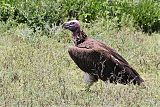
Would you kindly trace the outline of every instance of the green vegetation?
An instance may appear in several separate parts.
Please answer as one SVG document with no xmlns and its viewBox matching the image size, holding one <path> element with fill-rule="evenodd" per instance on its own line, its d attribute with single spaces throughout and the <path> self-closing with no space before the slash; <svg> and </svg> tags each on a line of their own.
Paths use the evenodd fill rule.
<svg viewBox="0 0 160 107">
<path fill-rule="evenodd" d="M 15 107 L 19 106 L 24 107 L 44 107 L 51 106 L 55 107 L 59 106 L 78 107 L 76 106 L 89 107 L 108 107 L 113 106 L 124 107 L 135 107 L 139 106 L 146 107 L 159 107 L 160 105 L 160 58 L 160 34 L 157 32 L 152 33 L 151 36 L 141 30 L 136 28 L 140 20 L 144 22 L 142 24 L 146 23 L 150 26 L 147 29 L 159 21 L 158 6 L 158 1 L 147 0 L 140 3 L 134 2 L 136 5 L 132 5 L 133 2 L 129 1 L 118 2 L 113 2 L 112 8 L 109 6 L 108 2 L 92 0 L 85 2 L 81 0 L 55 0 L 54 2 L 50 0 L 44 2 L 40 0 L 38 1 L 29 0 L 25 1 L 19 0 L 1 0 L 0 3 L 0 61 L 0 106 L 9 107 Z M 74 63 L 69 56 L 67 51 L 69 47 L 73 45 L 70 31 L 63 31 L 60 25 L 65 20 L 74 18 L 76 17 L 81 20 L 82 27 L 88 36 L 104 42 L 104 43 L 113 47 L 135 68 L 145 81 L 146 88 L 141 86 L 125 85 L 115 85 L 99 81 L 91 87 L 91 92 L 82 91 L 85 85 L 83 82 L 83 73 Z M 126 8 L 132 8 L 135 6 L 141 5 L 144 3 L 154 3 L 155 6 L 149 4 L 148 11 L 151 15 L 147 15 L 147 11 L 144 6 L 142 9 L 135 8 L 135 10 Z M 69 14 L 70 10 L 75 10 L 70 16 Z M 152 12 L 151 12 L 150 6 L 154 8 Z M 93 10 L 89 10 L 91 5 Z M 146 20 L 142 20 L 145 15 Z M 88 4 L 92 1 L 92 5 Z M 127 7 L 127 5 L 131 5 L 131 7 Z M 113 9 L 113 13 L 109 10 Z M 59 7 L 61 3 L 63 6 Z M 75 5 L 72 4 L 76 1 Z M 103 5 L 102 7 L 97 5 Z M 103 10 L 100 13 L 99 10 Z"/>
<path fill-rule="evenodd" d="M 14 20 L 15 21 L 19 24 L 20 23 L 28 23 L 26 24 L 30 26 L 35 29 L 36 31 L 37 27 L 41 29 L 45 29 L 46 22 L 50 27 L 54 23 L 57 25 L 61 24 L 67 19 L 76 18 L 81 20 L 84 22 L 91 22 L 96 20 L 100 18 L 108 19 L 109 18 L 118 22 L 117 27 L 121 28 L 123 21 L 123 17 L 129 17 L 133 19 L 134 25 L 137 28 L 141 28 L 144 32 L 148 32 L 151 33 L 160 30 L 160 2 L 157 0 L 134 0 L 136 1 L 130 0 L 86 0 L 88 1 L 80 0 L 1 0 L 0 3 L 0 21 Z"/>
</svg>

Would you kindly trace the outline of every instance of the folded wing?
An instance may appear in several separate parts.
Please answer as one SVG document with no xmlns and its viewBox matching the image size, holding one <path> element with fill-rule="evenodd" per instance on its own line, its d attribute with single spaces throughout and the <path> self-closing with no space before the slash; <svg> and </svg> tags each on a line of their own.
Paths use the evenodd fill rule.
<svg viewBox="0 0 160 107">
<path fill-rule="evenodd" d="M 71 57 L 81 70 L 90 74 L 97 75 L 101 80 L 105 81 L 109 80 L 110 82 L 126 84 L 132 82 L 135 84 L 139 84 L 144 81 L 143 80 L 139 75 L 128 63 L 124 58 L 114 51 L 113 51 L 109 48 L 97 47 L 99 46 L 90 48 L 84 46 L 82 47 L 74 47 L 69 49 L 69 53 Z"/>
</svg>

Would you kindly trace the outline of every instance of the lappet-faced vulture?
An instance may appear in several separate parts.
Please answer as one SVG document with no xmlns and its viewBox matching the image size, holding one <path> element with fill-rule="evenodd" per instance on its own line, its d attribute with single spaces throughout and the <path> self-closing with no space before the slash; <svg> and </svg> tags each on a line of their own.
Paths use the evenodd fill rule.
<svg viewBox="0 0 160 107">
<path fill-rule="evenodd" d="M 136 70 L 131 67 L 128 62 L 113 49 L 105 44 L 90 38 L 88 38 L 86 34 L 81 30 L 79 21 L 75 20 L 73 20 L 63 24 L 63 28 L 68 29 L 73 33 L 72 35 L 75 46 L 69 49 L 68 51 L 70 56 L 73 60 L 78 66 L 79 68 L 85 72 L 85 76 L 84 77 L 86 83 L 90 86 L 99 79 L 103 80 L 104 81 L 108 81 L 111 83 L 120 83 L 125 85 L 126 84 L 131 83 L 139 85 L 144 81 L 136 71 Z"/>
</svg>

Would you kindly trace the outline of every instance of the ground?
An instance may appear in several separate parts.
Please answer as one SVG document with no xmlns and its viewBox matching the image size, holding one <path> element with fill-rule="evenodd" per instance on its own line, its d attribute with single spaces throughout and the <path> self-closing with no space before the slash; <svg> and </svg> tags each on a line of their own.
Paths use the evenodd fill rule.
<svg viewBox="0 0 160 107">
<path fill-rule="evenodd" d="M 83 71 L 80 70 L 70 58 L 67 51 L 69 47 L 73 46 L 71 39 L 71 33 L 68 31 L 64 31 L 59 27 L 52 28 L 50 32 L 50 37 L 43 35 L 41 31 L 37 32 L 34 32 L 25 25 L 20 25 L 16 27 L 12 28 L 8 30 L 5 24 L 1 23 L 0 25 L 1 29 L 0 40 L 0 98 L 0 107 L 15 107 L 19 106 L 23 107 L 27 106 L 40 107 L 60 106 L 77 107 L 81 106 L 84 107 L 109 107 L 113 106 L 118 107 L 150 107 L 160 107 L 160 71 L 160 33 L 154 33 L 151 35 L 145 34 L 140 31 L 131 28 L 125 27 L 120 30 L 113 29 L 108 25 L 104 25 L 100 22 L 92 25 L 92 27 L 84 27 L 88 25 L 87 24 L 83 27 L 88 36 L 103 42 L 106 44 L 111 46 L 119 52 L 137 71 L 145 81 L 144 83 L 146 87 L 129 85 L 124 85 L 118 84 L 118 85 L 107 83 L 106 85 L 103 81 L 99 81 L 92 86 L 90 92 L 83 91 L 85 85 L 83 81 Z"/>
</svg>

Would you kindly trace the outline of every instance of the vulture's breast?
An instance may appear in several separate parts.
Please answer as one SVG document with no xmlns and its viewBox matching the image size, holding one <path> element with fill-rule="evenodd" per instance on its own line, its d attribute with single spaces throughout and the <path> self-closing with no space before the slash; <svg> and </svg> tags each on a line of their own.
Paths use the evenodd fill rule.
<svg viewBox="0 0 160 107">
<path fill-rule="evenodd" d="M 69 49 L 69 54 L 70 56 L 80 69 L 84 71 L 85 72 L 89 73 L 96 74 L 102 69 L 103 69 L 104 66 L 102 65 L 106 65 L 102 62 L 105 62 L 106 59 L 99 53 L 101 52 L 95 52 L 94 49 L 95 48 L 99 47 L 98 43 L 97 45 L 96 42 L 92 40 L 87 40 L 89 41 L 85 41 L 85 42 L 78 45 L 77 47 L 73 47 Z"/>
</svg>

